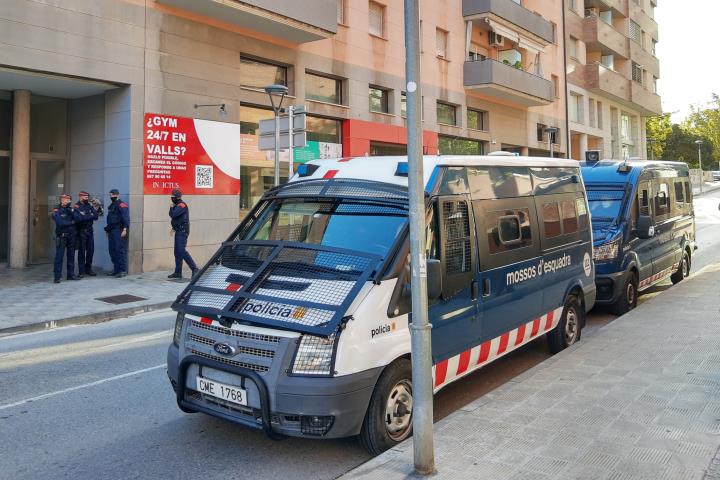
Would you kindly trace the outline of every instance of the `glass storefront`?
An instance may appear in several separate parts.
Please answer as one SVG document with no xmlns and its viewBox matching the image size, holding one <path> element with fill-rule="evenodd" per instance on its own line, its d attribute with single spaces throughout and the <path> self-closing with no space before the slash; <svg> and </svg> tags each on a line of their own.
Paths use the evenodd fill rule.
<svg viewBox="0 0 720 480">
<path fill-rule="evenodd" d="M 440 154 L 445 155 L 483 155 L 484 151 L 483 142 L 475 140 L 439 135 L 438 138 L 438 146 Z"/>
<path fill-rule="evenodd" d="M 260 199 L 264 192 L 273 186 L 274 178 L 274 151 L 262 151 L 258 150 L 259 135 L 258 135 L 260 119 L 274 118 L 272 109 L 250 106 L 241 106 L 240 113 L 241 147 L 241 186 L 240 201 L 241 209 L 246 210 L 250 208 Z M 341 129 L 341 121 L 332 119 L 307 116 L 307 144 L 305 148 L 294 149 L 294 164 L 300 164 L 312 159 L 342 157 Z M 281 183 L 286 183 L 289 171 L 288 162 L 288 150 L 280 153 Z"/>
</svg>

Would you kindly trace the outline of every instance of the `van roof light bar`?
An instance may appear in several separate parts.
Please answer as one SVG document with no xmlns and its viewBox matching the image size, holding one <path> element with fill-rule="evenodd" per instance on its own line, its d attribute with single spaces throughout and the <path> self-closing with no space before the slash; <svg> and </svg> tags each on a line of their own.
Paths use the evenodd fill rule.
<svg viewBox="0 0 720 480">
<path fill-rule="evenodd" d="M 303 164 L 298 167 L 297 173 L 298 172 L 298 177 L 306 177 L 311 176 L 318 170 L 319 166 L 320 165 L 312 164 Z"/>
<path fill-rule="evenodd" d="M 407 162 L 398 162 L 396 167 L 395 176 L 402 176 L 406 177 L 408 176 L 409 168 L 409 163 Z"/>
</svg>

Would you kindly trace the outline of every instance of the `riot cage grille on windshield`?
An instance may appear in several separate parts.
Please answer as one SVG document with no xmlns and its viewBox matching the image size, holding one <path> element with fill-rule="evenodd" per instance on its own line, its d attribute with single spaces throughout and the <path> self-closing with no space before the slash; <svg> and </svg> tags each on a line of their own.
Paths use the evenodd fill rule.
<svg viewBox="0 0 720 480">
<path fill-rule="evenodd" d="M 244 240 L 225 243 L 213 259 L 178 298 L 172 308 L 181 312 L 224 320 L 241 321 L 324 336 L 328 336 L 336 331 L 345 313 L 361 288 L 381 264 L 381 258 L 373 254 L 325 246 L 293 242 L 258 240 Z"/>
</svg>

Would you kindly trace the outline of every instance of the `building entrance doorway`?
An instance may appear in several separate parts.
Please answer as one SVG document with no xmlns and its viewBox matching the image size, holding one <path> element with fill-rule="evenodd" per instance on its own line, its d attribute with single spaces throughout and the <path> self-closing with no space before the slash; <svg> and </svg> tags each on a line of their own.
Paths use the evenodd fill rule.
<svg viewBox="0 0 720 480">
<path fill-rule="evenodd" d="M 41 157 L 32 157 L 31 162 L 31 191 L 29 245 L 29 264 L 50 263 L 54 257 L 55 247 L 54 222 L 52 218 L 52 211 L 59 202 L 59 195 L 66 190 L 65 171 L 65 159 Z"/>
</svg>

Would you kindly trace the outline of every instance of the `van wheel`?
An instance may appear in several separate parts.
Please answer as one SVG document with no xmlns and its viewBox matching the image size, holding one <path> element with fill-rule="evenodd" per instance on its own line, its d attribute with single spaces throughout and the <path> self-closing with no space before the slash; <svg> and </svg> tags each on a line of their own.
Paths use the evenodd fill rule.
<svg viewBox="0 0 720 480">
<path fill-rule="evenodd" d="M 683 256 L 681 262 L 677 271 L 671 275 L 671 280 L 673 284 L 677 284 L 685 278 L 689 276 L 690 272 L 690 259 L 687 251 L 684 251 Z"/>
<path fill-rule="evenodd" d="M 360 443 L 370 454 L 377 455 L 389 449 L 409 437 L 412 432 L 412 412 L 413 406 L 411 362 L 407 359 L 399 359 L 386 368 L 378 381 L 371 398 L 359 436 Z"/>
<path fill-rule="evenodd" d="M 547 334 L 547 338 L 550 351 L 553 354 L 557 353 L 570 346 L 580 340 L 582 326 L 584 323 L 584 311 L 577 297 L 572 295 L 567 298 L 560 321 L 555 329 Z"/>
<path fill-rule="evenodd" d="M 637 275 L 632 271 L 628 276 L 626 280 L 621 294 L 611 308 L 613 313 L 617 315 L 623 315 L 636 307 L 638 298 L 638 280 Z"/>
</svg>

